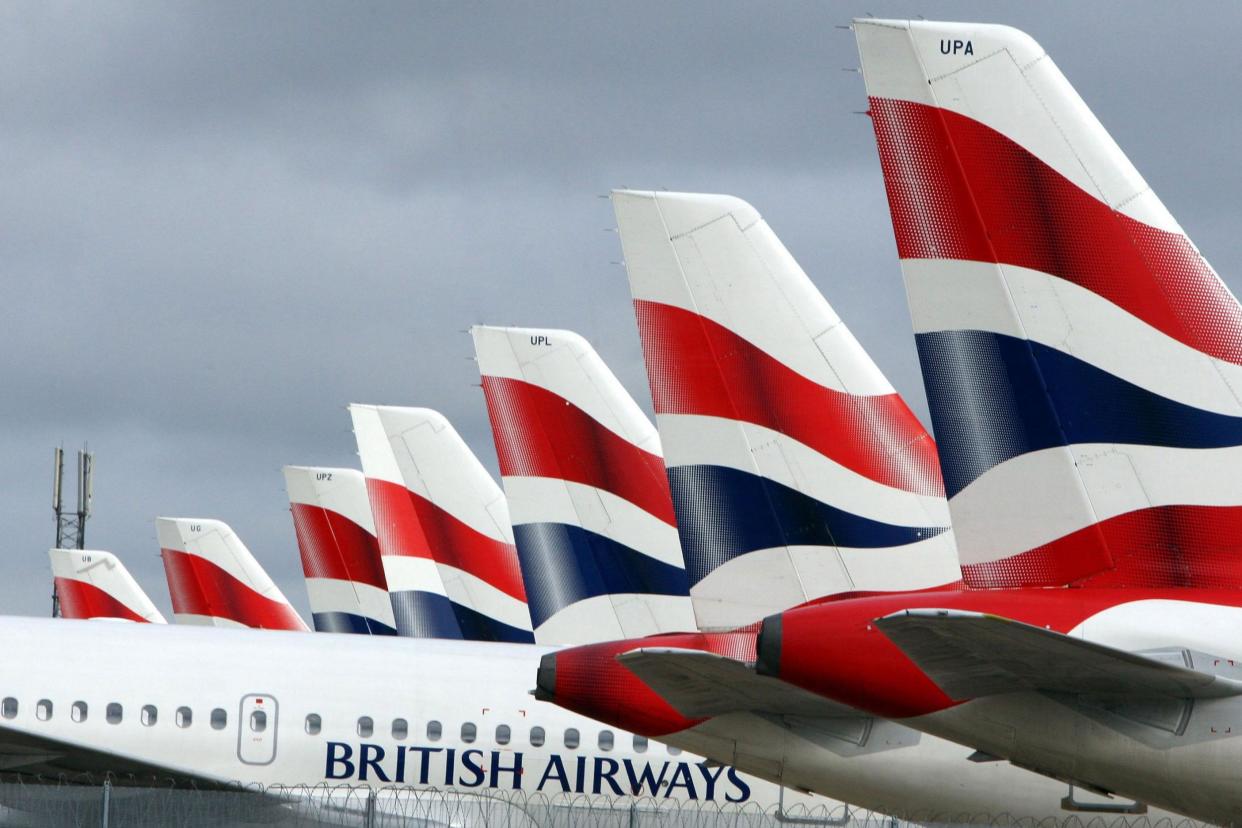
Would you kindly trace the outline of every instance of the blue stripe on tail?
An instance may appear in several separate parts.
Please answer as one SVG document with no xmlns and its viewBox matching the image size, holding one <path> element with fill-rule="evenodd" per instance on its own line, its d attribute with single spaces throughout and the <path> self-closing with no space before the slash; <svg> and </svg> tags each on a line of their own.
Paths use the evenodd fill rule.
<svg viewBox="0 0 1242 828">
<path fill-rule="evenodd" d="M 575 603 L 596 596 L 618 594 L 644 594 L 688 596 L 686 572 L 611 539 L 578 526 L 556 523 L 515 524 L 514 535 L 533 625 L 537 628 L 559 611 Z"/>
<path fill-rule="evenodd" d="M 991 468 L 1019 455 L 1056 446 L 1086 443 L 1112 443 L 1200 449 L 1242 445 L 1242 418 L 1205 411 L 1167 398 L 1129 382 L 1053 347 L 1005 335 L 971 329 L 918 334 L 916 340 L 948 497 L 952 497 Z"/>
<path fill-rule="evenodd" d="M 534 643 L 533 631 L 514 627 L 469 607 L 453 602 L 452 607 L 464 639 L 474 641 L 483 641 L 517 643 Z"/>
<path fill-rule="evenodd" d="M 418 590 L 389 592 L 399 636 L 421 638 L 462 639 L 463 635 L 451 602 L 446 596 Z"/>
<path fill-rule="evenodd" d="M 315 632 L 324 632 L 379 635 L 397 635 L 397 630 L 375 619 L 352 613 L 332 611 L 328 612 L 313 613 L 312 618 Z"/>
<path fill-rule="evenodd" d="M 914 527 L 886 524 L 833 507 L 792 488 L 760 476 L 732 468 L 708 465 L 690 465 L 667 468 L 689 580 L 694 585 L 728 561 L 753 551 L 792 545 L 868 548 L 895 547 L 917 542 L 944 532 L 945 526 Z"/>
</svg>

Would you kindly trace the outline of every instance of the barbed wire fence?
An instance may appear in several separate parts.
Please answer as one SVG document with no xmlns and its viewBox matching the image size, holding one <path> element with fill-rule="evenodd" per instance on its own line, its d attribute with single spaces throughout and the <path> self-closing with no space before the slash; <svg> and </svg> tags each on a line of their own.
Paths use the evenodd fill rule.
<svg viewBox="0 0 1242 828">
<path fill-rule="evenodd" d="M 1139 815 L 1085 813 L 1054 821 L 1021 820 L 1006 814 L 963 814 L 950 818 L 899 820 L 889 816 L 835 804 L 806 805 L 801 803 L 785 808 L 667 799 L 596 796 L 557 796 L 519 791 L 482 790 L 477 792 L 428 788 L 392 788 L 376 790 L 357 786 L 241 787 L 230 789 L 203 789 L 180 787 L 134 787 L 112 779 L 97 782 L 63 778 L 0 780 L 0 824 L 7 826 L 69 826 L 85 828 L 149 828 L 153 826 L 234 826 L 400 828 L 636 828 L 904 828 L 908 825 L 969 825 L 1002 828 L 1191 828 L 1199 824 L 1189 820 L 1152 819 Z"/>
</svg>

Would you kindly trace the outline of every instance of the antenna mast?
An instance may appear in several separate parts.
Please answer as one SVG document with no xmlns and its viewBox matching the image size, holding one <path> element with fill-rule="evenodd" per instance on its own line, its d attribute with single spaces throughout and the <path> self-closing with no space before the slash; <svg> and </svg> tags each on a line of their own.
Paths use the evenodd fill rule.
<svg viewBox="0 0 1242 828">
<path fill-rule="evenodd" d="M 78 451 L 77 468 L 77 511 L 67 512 L 64 507 L 63 496 L 64 470 L 64 447 L 57 447 L 54 451 L 53 508 L 56 519 L 56 548 L 71 549 L 84 549 L 86 521 L 90 518 L 93 495 L 93 455 L 85 446 Z M 52 598 L 52 617 L 60 617 L 60 601 L 54 580 Z"/>
</svg>

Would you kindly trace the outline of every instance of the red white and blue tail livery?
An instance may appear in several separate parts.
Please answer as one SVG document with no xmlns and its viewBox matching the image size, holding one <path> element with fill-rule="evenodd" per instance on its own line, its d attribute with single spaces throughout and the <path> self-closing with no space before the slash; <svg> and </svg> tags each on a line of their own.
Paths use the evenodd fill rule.
<svg viewBox="0 0 1242 828">
<path fill-rule="evenodd" d="M 749 624 L 769 613 L 829 595 L 860 591 L 933 588 L 960 579 L 933 440 L 754 208 L 738 198 L 720 195 L 616 191 L 613 198 L 699 629 L 731 628 Z"/>
<path fill-rule="evenodd" d="M 103 619 L 163 624 L 167 621 L 114 553 L 98 550 L 87 550 L 55 548 L 48 550 L 61 617 L 80 620 Z"/>
<path fill-rule="evenodd" d="M 872 118 L 965 580 L 972 587 L 1043 585 L 1237 586 L 1242 567 L 1242 308 L 1038 43 L 1019 31 L 993 25 L 859 20 L 856 28 Z"/>
<path fill-rule="evenodd" d="M 656 429 L 590 345 L 580 335 L 564 330 L 475 326 L 472 333 L 536 638 L 539 644 L 578 644 L 695 628 L 676 523 Z"/>
<path fill-rule="evenodd" d="M 385 408 L 373 405 L 353 404 L 349 408 L 374 521 L 385 576 L 398 635 L 405 637 L 460 639 L 463 634 L 434 558 L 423 536 L 418 504 L 406 487 L 381 415 Z"/>
<path fill-rule="evenodd" d="M 356 469 L 296 466 L 287 466 L 283 469 L 315 630 L 323 632 L 393 635 L 396 629 L 364 476 Z"/>
<path fill-rule="evenodd" d="M 182 624 L 228 627 L 247 627 L 276 630 L 305 631 L 310 630 L 276 585 L 231 528 L 222 521 L 198 518 L 174 518 L 158 517 L 155 522 L 176 622 Z"/>
<path fill-rule="evenodd" d="M 461 636 L 469 640 L 532 642 L 531 622 L 503 492 L 445 417 L 430 409 L 381 406 L 351 406 L 399 630 L 412 619 L 427 621 L 420 608 L 405 605 L 411 598 L 431 612 L 443 613 L 435 604 L 433 574 L 437 576 L 450 614 Z"/>
</svg>

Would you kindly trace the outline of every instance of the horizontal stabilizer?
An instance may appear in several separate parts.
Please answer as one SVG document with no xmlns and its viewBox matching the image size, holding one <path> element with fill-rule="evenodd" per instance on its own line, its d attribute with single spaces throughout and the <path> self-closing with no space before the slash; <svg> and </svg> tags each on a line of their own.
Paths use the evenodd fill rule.
<svg viewBox="0 0 1242 828">
<path fill-rule="evenodd" d="M 637 676 L 677 711 L 688 718 L 703 718 L 738 712 L 809 718 L 859 717 L 858 711 L 774 678 L 756 675 L 752 666 L 732 658 L 705 651 L 677 648 L 642 648 L 617 655 L 618 661 Z"/>
<path fill-rule="evenodd" d="M 994 615 L 952 610 L 924 609 L 903 611 L 877 620 L 876 625 L 948 695 L 957 700 L 1014 692 L 1034 691 L 1128 699 L 1206 699 L 1242 695 L 1242 681 L 1194 669 L 1195 663 L 1206 664 L 1214 657 L 1188 650 L 1172 649 L 1135 654 Z"/>
</svg>

